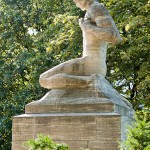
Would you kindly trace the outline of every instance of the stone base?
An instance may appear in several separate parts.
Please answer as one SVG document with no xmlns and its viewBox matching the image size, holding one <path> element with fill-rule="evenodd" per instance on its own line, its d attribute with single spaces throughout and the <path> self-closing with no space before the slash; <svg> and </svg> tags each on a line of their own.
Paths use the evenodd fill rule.
<svg viewBox="0 0 150 150">
<path fill-rule="evenodd" d="M 25 150 L 22 146 L 23 143 L 28 140 L 37 137 L 37 134 L 41 134 L 48 135 L 55 141 L 59 143 L 65 143 L 69 145 L 70 146 L 70 150 L 78 150 L 81 148 L 87 148 L 91 150 L 119 150 L 118 146 L 121 139 L 121 124 L 122 120 L 120 115 L 116 113 L 53 113 L 49 114 L 27 114 L 14 117 L 13 122 L 12 150 Z"/>
<path fill-rule="evenodd" d="M 131 122 L 134 111 L 131 104 L 125 99 L 111 86 L 107 80 L 100 76 L 94 76 L 89 88 L 85 89 L 54 89 L 48 92 L 44 97 L 37 101 L 34 101 L 26 105 L 25 111 L 25 115 L 16 116 L 13 120 L 12 150 L 23 150 L 22 143 L 30 139 L 37 137 L 37 134 L 49 135 L 54 141 L 62 143 L 63 142 L 69 145 L 71 150 L 78 150 L 81 148 L 87 148 L 91 150 L 119 150 L 118 146 L 120 141 L 124 140 L 126 135 L 126 126 Z"/>
</svg>

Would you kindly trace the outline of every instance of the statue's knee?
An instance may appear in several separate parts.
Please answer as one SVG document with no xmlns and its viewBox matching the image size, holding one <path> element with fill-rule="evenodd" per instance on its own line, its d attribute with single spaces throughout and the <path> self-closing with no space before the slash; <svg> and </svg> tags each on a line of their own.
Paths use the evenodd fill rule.
<svg viewBox="0 0 150 150">
<path fill-rule="evenodd" d="M 40 85 L 42 86 L 45 82 L 46 77 L 45 77 L 44 73 L 40 75 L 39 80 Z"/>
</svg>

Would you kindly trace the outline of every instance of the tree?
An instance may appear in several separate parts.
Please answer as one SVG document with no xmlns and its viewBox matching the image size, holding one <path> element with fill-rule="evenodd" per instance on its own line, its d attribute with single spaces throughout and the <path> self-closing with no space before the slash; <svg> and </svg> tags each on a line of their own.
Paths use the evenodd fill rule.
<svg viewBox="0 0 150 150">
<path fill-rule="evenodd" d="M 12 116 L 20 114 L 24 112 L 24 108 L 25 104 L 42 97 L 46 91 L 39 86 L 38 79 L 40 74 L 45 71 L 63 61 L 66 59 L 71 59 L 68 57 L 74 57 L 81 54 L 77 51 L 73 51 L 73 46 L 75 50 L 80 49 L 78 45 L 70 41 L 76 40 L 76 42 L 81 41 L 81 38 L 78 38 L 79 27 L 75 28 L 77 25 L 76 21 L 77 17 L 73 15 L 74 7 L 72 11 L 72 15 L 66 14 L 70 6 L 70 2 L 64 3 L 65 1 L 58 0 L 56 1 L 44 1 L 18 0 L 11 1 L 7 0 L 0 0 L 0 100 L 1 98 L 0 105 L 0 140 L 1 150 L 7 150 L 11 149 L 11 134 Z M 69 41 L 73 44 L 68 45 Z M 73 28 L 78 31 L 73 31 Z M 63 43 L 61 38 L 64 39 Z M 62 29 L 65 25 L 65 27 L 62 31 Z"/>
<path fill-rule="evenodd" d="M 149 98 L 150 98 L 149 94 L 150 84 L 150 74 L 149 65 L 150 67 L 149 61 L 150 57 L 149 52 L 149 30 L 148 23 L 149 25 L 148 16 L 148 12 L 150 8 L 150 3 L 145 0 L 129 0 L 131 1 L 123 0 L 118 2 L 117 0 L 107 1 L 106 5 L 111 11 L 112 15 L 117 23 L 117 25 L 123 38 L 123 42 L 119 45 L 113 48 L 109 48 L 108 53 L 108 78 L 125 97 L 132 103 L 135 109 L 139 109 L 141 106 L 148 107 L 150 106 Z"/>
<path fill-rule="evenodd" d="M 47 91 L 39 86 L 38 80 L 41 73 L 58 64 L 72 58 L 81 57 L 82 47 L 82 36 L 81 31 L 78 25 L 78 18 L 83 17 L 84 13 L 79 10 L 74 4 L 72 0 L 55 0 L 51 1 L 43 0 L 42 1 L 38 0 L 33 1 L 31 0 L 0 0 L 0 119 L 0 149 L 2 150 L 11 149 L 11 134 L 12 116 L 24 113 L 24 105 L 34 100 L 36 100 L 42 97 Z M 149 81 L 150 83 L 149 74 L 149 51 L 148 47 L 149 43 L 148 12 L 150 7 L 150 3 L 145 0 L 129 0 L 131 1 L 123 0 L 119 1 L 115 0 L 101 0 L 109 10 L 117 25 L 123 38 L 123 42 L 115 47 L 111 46 L 109 47 L 107 60 L 108 68 L 107 78 L 115 87 L 118 91 L 131 101 L 135 109 L 140 109 L 139 106 L 143 106 L 149 108 Z"/>
</svg>

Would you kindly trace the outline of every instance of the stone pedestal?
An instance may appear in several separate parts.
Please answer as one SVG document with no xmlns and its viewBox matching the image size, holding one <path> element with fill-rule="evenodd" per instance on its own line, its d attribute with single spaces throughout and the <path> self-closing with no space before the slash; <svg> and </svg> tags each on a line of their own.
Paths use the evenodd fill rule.
<svg viewBox="0 0 150 150">
<path fill-rule="evenodd" d="M 25 150 L 22 146 L 23 142 L 24 142 L 32 138 L 36 138 L 37 134 L 41 134 L 48 135 L 55 141 L 59 143 L 65 143 L 69 145 L 71 150 L 78 150 L 81 148 L 88 148 L 91 150 L 115 150 L 119 149 L 118 146 L 119 142 L 124 138 L 124 131 L 123 126 L 129 122 L 123 122 L 125 116 L 118 115 L 120 114 L 115 111 L 116 106 L 112 103 L 104 103 L 90 104 L 72 104 L 64 105 L 66 104 L 60 105 L 42 105 L 36 109 L 36 106 L 26 106 L 26 114 L 14 117 L 13 122 L 12 150 Z M 38 111 L 41 110 L 41 112 Z M 130 117 L 125 117 L 128 118 Z"/>
<path fill-rule="evenodd" d="M 56 113 L 58 114 L 55 113 L 51 114 L 30 114 L 22 115 L 15 117 L 14 116 L 13 125 L 13 135 L 12 150 L 24 150 L 23 146 L 22 148 L 22 143 L 27 140 L 33 138 L 37 137 L 37 134 L 41 133 L 45 135 L 50 135 L 50 137 L 54 140 L 59 143 L 65 143 L 69 145 L 70 146 L 70 150 L 78 150 L 81 148 L 88 148 L 91 150 L 117 150 L 118 148 L 118 144 L 121 139 L 121 116 L 116 113 Z"/>
<path fill-rule="evenodd" d="M 87 148 L 91 150 L 119 150 L 118 146 L 120 141 L 124 140 L 126 132 L 126 127 L 132 119 L 133 110 L 131 104 L 121 97 L 117 91 L 113 89 L 109 83 L 104 79 L 99 77 L 99 78 L 93 88 L 76 90 L 78 89 L 58 90 L 52 90 L 45 95 L 42 99 L 33 102 L 27 105 L 26 106 L 24 115 L 17 116 L 13 118 L 13 125 L 12 146 L 12 150 L 24 150 L 22 143 L 30 139 L 35 138 L 40 134 L 48 135 L 55 141 L 59 143 L 65 143 L 69 145 L 71 150 L 78 150 L 81 148 Z"/>
</svg>

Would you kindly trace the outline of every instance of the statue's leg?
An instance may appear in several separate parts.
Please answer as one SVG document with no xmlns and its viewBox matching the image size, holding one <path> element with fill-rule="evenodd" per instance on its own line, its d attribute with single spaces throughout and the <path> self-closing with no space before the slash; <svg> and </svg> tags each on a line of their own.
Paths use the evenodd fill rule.
<svg viewBox="0 0 150 150">
<path fill-rule="evenodd" d="M 53 82 L 54 84 L 54 80 L 55 82 L 58 74 L 59 76 L 58 76 L 60 80 L 58 81 L 63 82 L 64 82 L 61 77 L 60 77 L 62 73 L 62 78 L 64 75 L 65 74 L 77 76 L 83 76 L 84 74 L 84 59 L 82 58 L 76 58 L 78 59 L 73 59 L 63 63 L 47 71 L 40 75 L 40 79 L 39 80 L 41 86 L 47 88 L 54 88 L 52 87 L 51 86 Z"/>
<path fill-rule="evenodd" d="M 79 89 L 88 88 L 90 85 L 91 80 L 91 76 L 81 76 L 71 75 L 63 73 L 59 74 L 57 74 L 44 79 L 41 83 L 41 84 L 44 88 L 51 89 Z"/>
<path fill-rule="evenodd" d="M 105 76 L 105 66 L 104 69 L 99 67 L 99 63 L 101 63 L 101 60 L 90 57 L 86 56 L 88 57 L 84 57 L 70 60 L 59 65 L 47 71 L 40 75 L 40 77 L 39 81 L 41 86 L 45 88 L 51 89 L 58 88 L 74 88 L 72 87 L 79 88 L 84 88 L 88 86 L 89 78 L 92 74 L 100 74 L 104 76 Z"/>
</svg>

